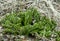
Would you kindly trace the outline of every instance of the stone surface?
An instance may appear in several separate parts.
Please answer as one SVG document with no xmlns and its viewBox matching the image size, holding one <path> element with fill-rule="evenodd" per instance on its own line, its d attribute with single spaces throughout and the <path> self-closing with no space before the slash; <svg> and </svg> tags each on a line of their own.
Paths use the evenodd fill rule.
<svg viewBox="0 0 60 41">
<path fill-rule="evenodd" d="M 41 14 L 53 19 L 57 21 L 58 26 L 60 26 L 60 1 L 58 0 L 0 0 L 0 16 L 5 14 L 8 13 L 21 11 L 24 11 L 28 8 L 33 6 L 33 7 L 37 8 L 37 9 Z"/>
<path fill-rule="evenodd" d="M 28 8 L 32 6 L 36 8 L 37 8 L 37 9 L 41 14 L 50 18 L 51 19 L 52 19 L 56 20 L 58 27 L 57 25 L 56 30 L 60 31 L 60 0 L 0 0 L 0 21 L 2 18 L 1 19 L 2 15 L 6 15 L 4 14 L 8 13 L 22 11 L 24 11 Z M 21 40 L 22 41 L 21 39 L 20 40 L 21 37 L 24 38 L 24 37 L 20 36 L 15 36 L 13 35 L 9 36 L 11 35 L 6 35 L 7 39 L 4 38 L 1 32 L 2 32 L 2 28 L 1 30 L 2 27 L 0 25 L 0 41 L 4 40 L 5 41 L 12 40 L 10 41 L 19 40 L 17 41 Z M 30 37 L 29 39 L 23 40 L 23 41 L 36 41 L 33 39 L 31 40 Z M 19 37 L 17 38 L 15 37 Z M 51 39 L 51 41 L 52 41 L 52 40 Z M 54 41 L 54 40 L 53 39 L 53 41 Z"/>
<path fill-rule="evenodd" d="M 9 13 L 16 10 L 18 8 L 16 7 L 20 8 L 18 7 L 19 3 L 21 1 L 17 0 L 0 0 L 0 15 L 2 15 L 8 13 Z"/>
</svg>

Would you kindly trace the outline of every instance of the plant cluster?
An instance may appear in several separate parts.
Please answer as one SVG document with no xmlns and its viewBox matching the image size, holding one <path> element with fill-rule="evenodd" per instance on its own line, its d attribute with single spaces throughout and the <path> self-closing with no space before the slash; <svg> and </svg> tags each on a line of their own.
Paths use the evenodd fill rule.
<svg viewBox="0 0 60 41">
<path fill-rule="evenodd" d="M 54 30 L 56 26 L 56 22 L 54 20 L 50 19 L 45 16 L 41 16 L 39 12 L 35 9 L 33 8 L 31 8 L 29 9 L 24 12 L 15 13 L 7 15 L 6 16 L 5 18 L 1 20 L 1 24 L 3 27 L 4 31 L 3 32 L 4 34 L 8 34 L 21 35 L 31 35 L 37 33 L 40 37 L 44 37 L 48 38 L 51 37 L 52 33 L 56 30 Z M 59 35 L 60 35 L 60 34 L 59 33 Z M 60 38 L 59 37 L 59 39 L 60 39 Z"/>
</svg>

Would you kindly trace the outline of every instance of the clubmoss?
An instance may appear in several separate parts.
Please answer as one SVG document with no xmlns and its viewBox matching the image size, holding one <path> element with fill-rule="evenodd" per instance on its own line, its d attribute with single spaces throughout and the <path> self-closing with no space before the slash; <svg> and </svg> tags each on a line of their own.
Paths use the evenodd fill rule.
<svg viewBox="0 0 60 41">
<path fill-rule="evenodd" d="M 19 35 L 17 34 L 22 35 L 27 35 L 27 36 L 31 34 L 31 35 L 36 33 L 40 36 L 43 37 L 43 36 L 47 38 L 50 37 L 51 37 L 52 34 L 56 26 L 56 22 L 54 20 L 50 19 L 45 16 L 41 16 L 39 12 L 36 10 L 38 9 L 32 8 L 30 9 L 29 9 L 24 12 L 15 13 L 7 15 L 6 16 L 5 18 L 1 20 L 1 24 L 4 30 L 3 33 L 6 34 L 10 34 Z"/>
</svg>

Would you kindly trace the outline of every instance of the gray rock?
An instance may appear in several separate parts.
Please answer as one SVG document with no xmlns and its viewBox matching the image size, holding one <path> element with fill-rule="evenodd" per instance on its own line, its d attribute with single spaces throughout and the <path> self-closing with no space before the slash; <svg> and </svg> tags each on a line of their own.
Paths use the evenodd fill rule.
<svg viewBox="0 0 60 41">
<path fill-rule="evenodd" d="M 19 37 L 22 39 L 24 39 L 26 37 L 22 35 L 22 36 Z"/>
<path fill-rule="evenodd" d="M 16 6 L 17 5 L 19 5 L 19 0 L 0 0 L 0 15 L 2 15 L 8 13 L 15 11 L 16 8 L 21 8 Z"/>
<path fill-rule="evenodd" d="M 8 41 L 8 39 L 4 39 L 4 41 Z"/>
</svg>

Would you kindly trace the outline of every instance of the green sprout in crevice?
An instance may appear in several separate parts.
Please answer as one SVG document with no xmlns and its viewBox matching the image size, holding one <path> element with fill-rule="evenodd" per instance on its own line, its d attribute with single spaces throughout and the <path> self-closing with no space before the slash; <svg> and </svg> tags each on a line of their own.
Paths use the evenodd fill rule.
<svg viewBox="0 0 60 41">
<path fill-rule="evenodd" d="M 27 36 L 31 34 L 31 35 L 37 33 L 39 36 L 48 38 L 51 37 L 52 34 L 56 26 L 56 22 L 54 20 L 50 19 L 49 18 L 45 16 L 41 16 L 41 14 L 36 10 L 38 9 L 32 8 L 30 9 L 29 9 L 24 12 L 15 13 L 7 15 L 6 16 L 5 18 L 1 20 L 1 24 L 3 28 L 4 29 L 3 34 L 8 34 L 21 35 L 27 35 Z"/>
</svg>

